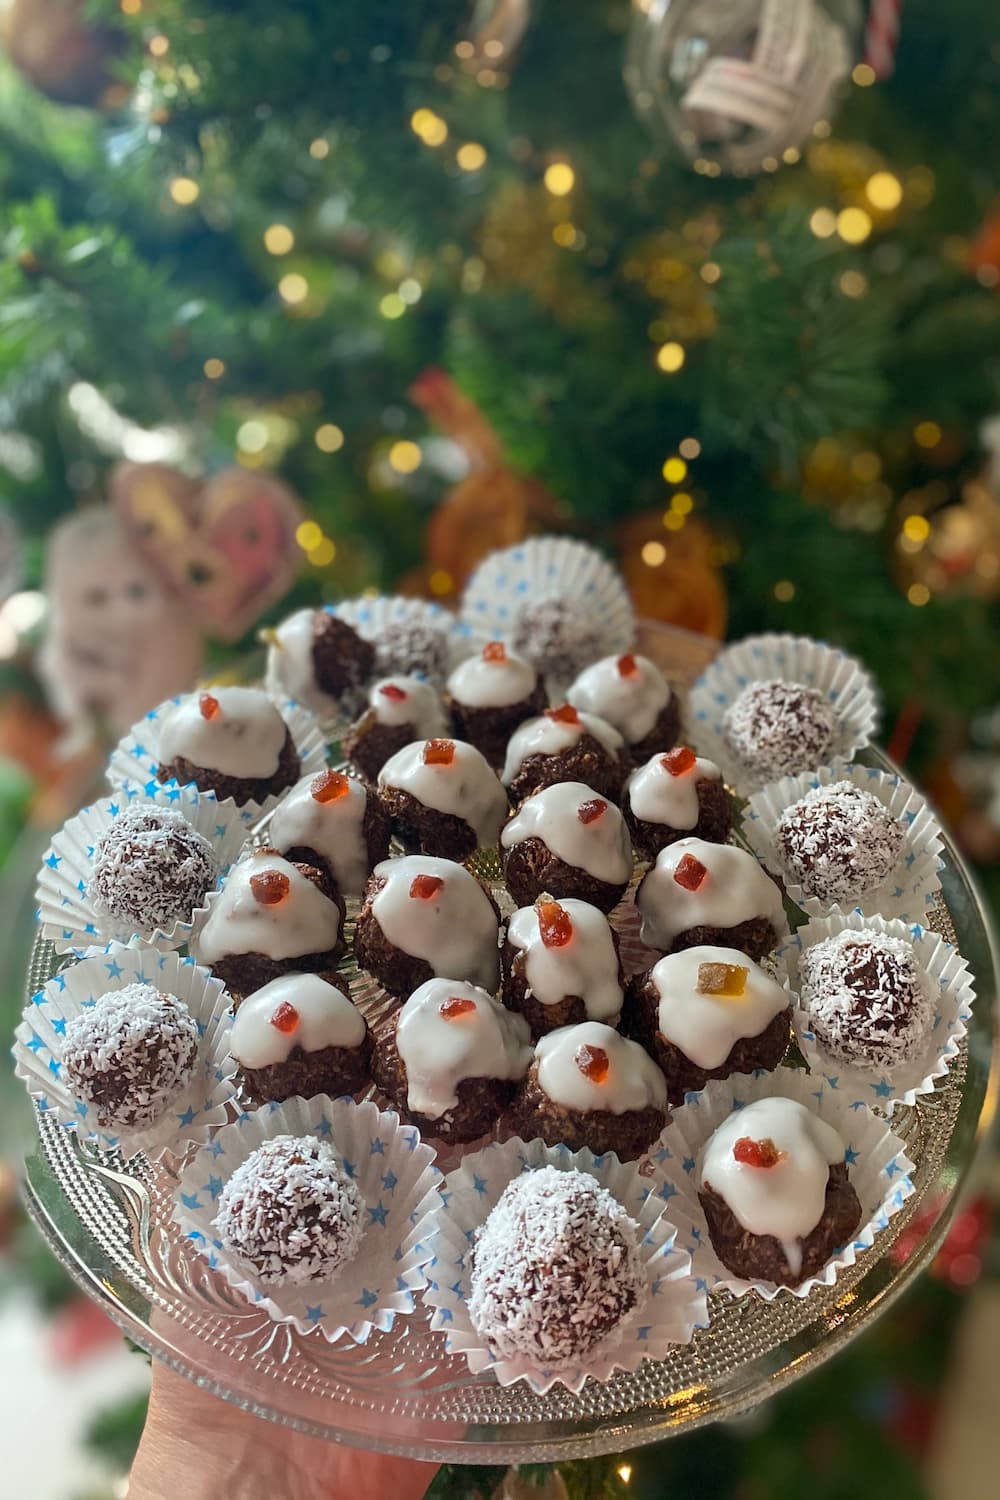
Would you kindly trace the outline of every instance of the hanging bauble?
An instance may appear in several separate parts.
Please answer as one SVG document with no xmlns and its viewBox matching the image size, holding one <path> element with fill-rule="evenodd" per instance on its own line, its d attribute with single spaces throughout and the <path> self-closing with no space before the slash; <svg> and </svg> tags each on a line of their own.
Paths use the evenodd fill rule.
<svg viewBox="0 0 1000 1500">
<path fill-rule="evenodd" d="M 12 0 L 3 21 L 3 43 L 18 72 L 41 93 L 56 102 L 98 108 L 122 102 L 125 91 L 114 77 L 113 64 L 122 49 L 122 33 L 100 23 L 88 14 L 88 0 Z"/>
<path fill-rule="evenodd" d="M 819 121 L 830 117 L 839 83 L 846 77 L 854 58 L 860 21 L 857 0 L 748 0 L 740 5 L 711 0 L 634 0 L 624 74 L 636 113 L 698 171 L 713 176 L 727 173 L 743 177 L 779 167 L 785 153 L 799 150 Z"/>
<path fill-rule="evenodd" d="M 727 606 L 725 586 L 717 561 L 717 543 L 708 527 L 699 519 L 685 516 L 675 530 L 666 528 L 662 508 L 632 516 L 618 530 L 618 552 L 620 563 L 637 615 L 720 639 L 725 633 Z"/>
</svg>

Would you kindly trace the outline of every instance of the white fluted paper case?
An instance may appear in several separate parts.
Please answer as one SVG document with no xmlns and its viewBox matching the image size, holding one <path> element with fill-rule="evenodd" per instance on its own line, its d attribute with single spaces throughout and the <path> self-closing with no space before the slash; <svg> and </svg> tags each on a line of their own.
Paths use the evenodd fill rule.
<svg viewBox="0 0 1000 1500">
<path fill-rule="evenodd" d="M 15 1032 L 15 1070 L 41 1109 L 54 1112 L 61 1123 L 105 1151 L 119 1151 L 126 1160 L 140 1153 L 154 1160 L 168 1152 L 178 1157 L 190 1146 L 207 1140 L 213 1128 L 227 1121 L 227 1104 L 235 1094 L 235 1063 L 230 1053 L 230 998 L 222 983 L 189 959 L 134 942 L 128 945 L 114 943 L 63 970 L 30 998 Z M 113 1132 L 100 1126 L 95 1109 L 74 1098 L 62 1062 L 66 1023 L 93 1004 L 99 996 L 135 983 L 147 983 L 183 1001 L 197 1023 L 199 1034 L 198 1060 L 191 1080 L 160 1119 L 144 1130 Z"/>
<path fill-rule="evenodd" d="M 833 1286 L 839 1273 L 863 1256 L 913 1192 L 913 1164 L 906 1156 L 903 1143 L 867 1106 L 852 1107 L 848 1099 L 826 1082 L 800 1069 L 781 1068 L 774 1073 L 739 1075 L 711 1083 L 677 1110 L 651 1155 L 670 1216 L 678 1228 L 678 1246 L 690 1252 L 694 1279 L 703 1292 L 722 1288 L 740 1296 L 753 1292 L 769 1302 L 782 1292 L 803 1298 L 818 1286 Z M 861 1225 L 850 1243 L 840 1248 L 819 1273 L 791 1289 L 763 1280 L 749 1281 L 732 1275 L 715 1254 L 697 1191 L 698 1165 L 704 1143 L 733 1111 L 761 1098 L 783 1096 L 799 1101 L 838 1131 L 844 1142 L 849 1177 L 861 1205 Z"/>
<path fill-rule="evenodd" d="M 175 695 L 148 712 L 121 740 L 111 755 L 107 777 L 113 792 L 120 790 L 126 795 L 151 797 L 159 791 L 166 790 L 168 797 L 185 789 L 173 779 L 161 784 L 156 775 L 160 762 L 158 750 L 160 721 L 164 713 L 187 695 Z M 316 774 L 327 767 L 326 742 L 317 720 L 307 709 L 292 699 L 274 699 L 289 731 L 300 759 L 300 777 Z M 210 799 L 228 811 L 232 811 L 248 829 L 267 811 L 276 806 L 282 793 L 272 795 L 260 802 L 253 800 L 239 806 L 231 799 L 218 799 L 213 792 L 199 792 L 201 797 Z"/>
<path fill-rule="evenodd" d="M 878 700 L 873 680 L 860 662 L 838 648 L 808 638 L 770 632 L 740 640 L 721 651 L 690 690 L 688 721 L 691 740 L 700 753 L 717 762 L 731 786 L 747 797 L 771 778 L 746 766 L 730 748 L 723 730 L 724 714 L 749 682 L 773 679 L 802 684 L 823 692 L 835 710 L 840 730 L 828 757 L 831 762 L 849 763 L 857 752 L 871 741 L 878 724 Z"/>
<path fill-rule="evenodd" d="M 401 596 L 378 596 L 371 598 L 363 596 L 328 606 L 337 617 L 354 627 L 361 636 L 375 644 L 377 677 L 405 672 L 405 663 L 400 664 L 394 656 L 389 639 L 394 627 L 425 634 L 429 639 L 440 638 L 440 670 L 427 672 L 413 671 L 409 675 L 426 676 L 440 687 L 450 670 L 474 651 L 478 644 L 475 631 L 446 607 L 429 601 Z"/>
<path fill-rule="evenodd" d="M 843 780 L 877 797 L 900 824 L 904 835 L 899 861 L 882 883 L 848 905 L 869 914 L 915 922 L 923 919 L 941 888 L 940 875 L 943 845 L 937 819 L 925 800 L 907 780 L 896 773 L 855 764 L 827 766 L 808 773 L 771 782 L 751 796 L 743 815 L 742 831 L 748 843 L 767 868 L 782 879 L 788 895 L 804 912 L 817 916 L 844 910 L 842 903 L 820 900 L 790 878 L 776 846 L 776 829 L 783 812 L 813 789 Z"/>
<path fill-rule="evenodd" d="M 440 1200 L 441 1174 L 415 1128 L 402 1124 L 393 1112 L 381 1112 L 374 1103 L 318 1096 L 268 1104 L 219 1131 L 210 1143 L 186 1164 L 175 1194 L 174 1215 L 193 1251 L 201 1255 L 235 1288 L 277 1322 L 293 1324 L 304 1335 L 316 1330 L 330 1342 L 346 1338 L 363 1345 L 374 1330 L 389 1331 L 397 1318 L 415 1310 L 414 1294 L 427 1284 L 423 1269 L 429 1258 L 429 1216 Z M 319 1137 L 333 1145 L 366 1205 L 364 1238 L 357 1257 L 339 1268 L 332 1280 L 263 1289 L 255 1285 L 248 1267 L 226 1252 L 213 1227 L 218 1198 L 227 1179 L 265 1141 L 284 1134 Z"/>
<path fill-rule="evenodd" d="M 449 1352 L 463 1354 L 472 1373 L 492 1372 L 502 1386 L 523 1380 L 539 1395 L 560 1384 L 577 1393 L 590 1378 L 606 1382 L 616 1370 L 634 1370 L 646 1359 L 665 1359 L 674 1345 L 689 1343 L 696 1328 L 707 1326 L 707 1299 L 691 1278 L 691 1257 L 677 1245 L 675 1224 L 667 1218 L 658 1183 L 640 1175 L 635 1163 L 621 1163 L 613 1153 L 598 1157 L 586 1150 L 572 1154 L 566 1146 L 548 1147 L 538 1140 L 528 1143 L 516 1138 L 469 1156 L 444 1180 L 443 1205 L 435 1214 L 428 1241 L 432 1254 L 423 1301 L 434 1309 L 431 1327 L 444 1333 Z M 584 1363 L 550 1370 L 527 1359 L 498 1360 L 470 1322 L 467 1305 L 472 1271 L 470 1251 L 475 1235 L 509 1183 L 525 1172 L 545 1166 L 585 1172 L 611 1193 L 641 1227 L 640 1257 L 648 1279 L 649 1294 L 646 1302 L 631 1313 L 618 1334 L 592 1350 Z"/>
<path fill-rule="evenodd" d="M 227 874 L 247 839 L 247 830 L 233 803 L 219 803 L 190 787 L 146 793 L 130 785 L 111 797 L 83 809 L 55 834 L 39 869 L 36 886 L 37 917 L 43 937 L 51 941 L 58 953 L 74 953 L 82 957 L 89 948 L 111 941 L 126 943 L 134 936 L 161 950 L 176 949 L 187 943 L 207 910 L 207 898 L 193 910 L 189 920 L 178 920 L 165 927 L 136 932 L 132 923 L 117 921 L 95 908 L 87 892 L 96 846 L 123 810 L 138 803 L 176 809 L 212 847 L 218 864 L 218 879 Z"/>
<path fill-rule="evenodd" d="M 932 1092 L 938 1079 L 945 1077 L 965 1035 L 975 996 L 973 976 L 959 951 L 937 933 L 919 923 L 890 920 L 856 911 L 812 919 L 779 949 L 777 959 L 780 975 L 798 998 L 799 991 L 799 961 L 805 948 L 845 930 L 867 930 L 905 939 L 913 945 L 917 960 L 935 991 L 934 1019 L 922 1050 L 909 1063 L 894 1070 L 892 1075 L 854 1069 L 829 1056 L 817 1041 L 808 1012 L 797 998 L 793 1006 L 793 1027 L 810 1071 L 853 1104 L 870 1105 L 891 1114 L 898 1104 L 912 1105 L 919 1096 Z"/>
</svg>

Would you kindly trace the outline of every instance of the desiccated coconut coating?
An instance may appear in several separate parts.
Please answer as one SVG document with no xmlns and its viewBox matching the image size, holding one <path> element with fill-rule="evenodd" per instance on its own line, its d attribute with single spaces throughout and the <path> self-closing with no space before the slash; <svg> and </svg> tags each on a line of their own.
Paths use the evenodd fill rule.
<svg viewBox="0 0 1000 1500">
<path fill-rule="evenodd" d="M 874 931 L 846 930 L 804 950 L 799 962 L 800 1004 L 807 1013 L 818 1043 L 833 1057 L 850 1066 L 881 1073 L 912 1060 L 924 1044 L 934 1019 L 934 997 L 930 980 L 922 970 L 910 942 Z"/>
<path fill-rule="evenodd" d="M 747 766 L 769 778 L 775 778 L 813 769 L 827 761 L 836 739 L 838 720 L 833 707 L 820 691 L 803 684 L 770 679 L 750 682 L 726 711 L 723 722 L 724 732 L 731 747 Z"/>
<path fill-rule="evenodd" d="M 87 894 L 98 914 L 108 917 L 120 932 L 147 934 L 190 919 L 193 910 L 203 904 L 207 892 L 214 888 L 220 867 L 210 843 L 176 810 L 138 803 L 124 808 L 97 844 Z"/>
<path fill-rule="evenodd" d="M 854 901 L 884 883 L 900 859 L 904 836 L 902 826 L 879 798 L 845 780 L 812 789 L 782 812 L 775 831 L 775 844 L 787 874 L 809 894 L 823 901 Z"/>
<path fill-rule="evenodd" d="M 186 1088 L 193 1074 L 198 1052 L 198 1026 L 181 999 L 159 992 L 153 985 L 137 982 L 105 994 L 66 1023 L 62 1061 L 74 1096 L 94 1108 L 101 1128 L 141 1130 L 155 1123 Z"/>
</svg>

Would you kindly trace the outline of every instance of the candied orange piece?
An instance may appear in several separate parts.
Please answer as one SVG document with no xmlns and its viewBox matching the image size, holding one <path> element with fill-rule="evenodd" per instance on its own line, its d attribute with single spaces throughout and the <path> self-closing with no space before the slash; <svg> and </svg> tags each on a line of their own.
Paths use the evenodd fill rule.
<svg viewBox="0 0 1000 1500">
<path fill-rule="evenodd" d="M 378 692 L 391 701 L 396 702 L 404 702 L 408 695 L 405 690 L 392 682 L 381 684 L 378 688 Z"/>
<path fill-rule="evenodd" d="M 738 1162 L 756 1168 L 771 1169 L 784 1159 L 785 1153 L 778 1150 L 774 1142 L 769 1138 L 759 1141 L 749 1137 L 739 1137 L 733 1147 L 733 1158 Z"/>
<path fill-rule="evenodd" d="M 333 770 L 325 770 L 317 775 L 310 784 L 310 794 L 313 799 L 322 804 L 329 804 L 347 795 L 350 789 L 349 779 L 343 773 Z"/>
<path fill-rule="evenodd" d="M 669 774 L 676 777 L 685 773 L 695 766 L 697 758 L 692 748 L 685 746 L 680 746 L 673 749 L 661 757 L 661 764 Z"/>
<path fill-rule="evenodd" d="M 216 696 L 203 691 L 199 696 L 198 703 L 200 714 L 207 722 L 214 719 L 221 713 L 221 706 Z"/>
<path fill-rule="evenodd" d="M 299 1023 L 300 1018 L 298 1010 L 288 1002 L 282 1001 L 270 1018 L 270 1024 L 284 1034 L 290 1034 L 295 1031 Z"/>
<path fill-rule="evenodd" d="M 698 965 L 697 992 L 704 994 L 713 994 L 728 998 L 740 998 L 744 995 L 749 972 L 748 967 L 720 962 L 706 962 Z"/>
<path fill-rule="evenodd" d="M 536 904 L 540 937 L 545 948 L 556 948 L 565 946 L 571 941 L 573 934 L 573 927 L 571 919 L 564 907 L 554 900 L 540 899 Z"/>
<path fill-rule="evenodd" d="M 249 885 L 254 899 L 263 906 L 277 906 L 287 899 L 291 888 L 289 878 L 284 872 L 277 870 L 266 870 L 250 876 Z"/>
<path fill-rule="evenodd" d="M 411 883 L 409 891 L 410 898 L 425 900 L 432 900 L 444 886 L 444 879 L 434 875 L 420 874 L 415 877 Z"/>
<path fill-rule="evenodd" d="M 504 643 L 500 641 L 491 641 L 484 646 L 482 652 L 482 658 L 484 661 L 504 664 L 507 660 L 507 653 Z"/>
<path fill-rule="evenodd" d="M 686 890 L 693 892 L 699 889 L 708 875 L 708 870 L 702 862 L 689 853 L 685 853 L 675 869 L 673 877 L 674 881 Z"/>
<path fill-rule="evenodd" d="M 452 765 L 455 755 L 455 742 L 445 739 L 429 739 L 425 743 L 422 755 L 423 763 L 427 765 Z"/>
<path fill-rule="evenodd" d="M 477 1009 L 475 1001 L 466 997 L 458 996 L 451 996 L 439 1003 L 439 1014 L 447 1020 L 453 1020 L 473 1012 Z"/>
<path fill-rule="evenodd" d="M 636 677 L 639 673 L 638 663 L 634 654 L 630 652 L 619 657 L 616 664 L 619 675 L 625 678 L 629 678 Z"/>
<path fill-rule="evenodd" d="M 577 709 L 567 702 L 557 707 L 545 710 L 546 715 L 557 722 L 573 725 L 579 725 L 580 719 Z"/>
<path fill-rule="evenodd" d="M 610 1065 L 608 1055 L 604 1049 L 587 1045 L 581 1045 L 574 1054 L 574 1061 L 581 1073 L 596 1084 L 603 1084 L 608 1076 Z"/>
<path fill-rule="evenodd" d="M 602 799 L 596 798 L 582 803 L 577 810 L 577 816 L 583 824 L 588 825 L 599 819 L 607 809 L 608 803 Z"/>
</svg>

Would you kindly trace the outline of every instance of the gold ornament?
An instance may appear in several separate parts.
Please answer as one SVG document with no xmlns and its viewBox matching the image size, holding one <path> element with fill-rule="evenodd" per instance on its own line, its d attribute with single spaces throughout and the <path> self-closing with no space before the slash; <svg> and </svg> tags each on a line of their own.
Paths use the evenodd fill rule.
<svg viewBox="0 0 1000 1500">
<path fill-rule="evenodd" d="M 725 633 L 727 610 L 725 586 L 717 560 L 718 546 L 710 530 L 701 520 L 687 516 L 676 530 L 665 529 L 663 509 L 634 515 L 618 529 L 618 550 L 622 571 L 638 615 L 721 639 Z"/>
<path fill-rule="evenodd" d="M 632 247 L 623 267 L 625 279 L 641 284 L 648 297 L 659 306 L 649 326 L 649 335 L 657 343 L 672 340 L 690 342 L 710 336 L 714 332 L 716 321 L 709 288 L 721 278 L 721 269 L 712 259 L 712 250 L 720 234 L 719 221 L 714 213 L 708 212 L 686 222 L 680 231 L 662 230 L 643 238 Z"/>
<path fill-rule="evenodd" d="M 899 526 L 893 549 L 894 571 L 900 587 L 914 605 L 926 604 L 933 597 L 971 596 L 990 602 L 1000 599 L 1000 498 L 983 477 L 966 481 L 957 494 L 949 493 L 942 480 L 905 494 L 899 508 Z"/>
</svg>

